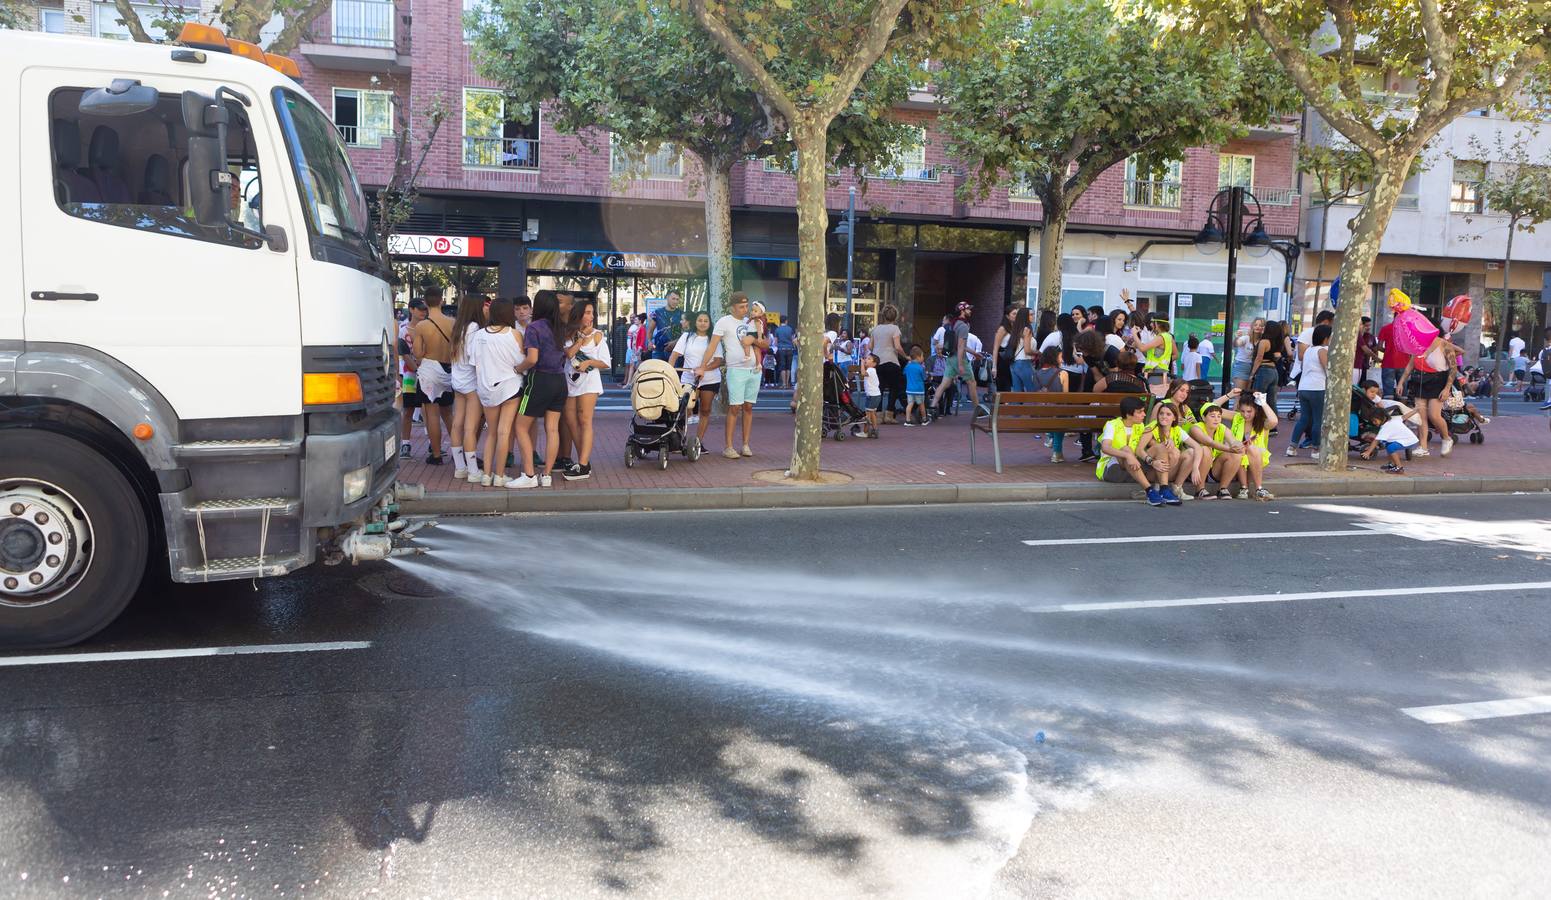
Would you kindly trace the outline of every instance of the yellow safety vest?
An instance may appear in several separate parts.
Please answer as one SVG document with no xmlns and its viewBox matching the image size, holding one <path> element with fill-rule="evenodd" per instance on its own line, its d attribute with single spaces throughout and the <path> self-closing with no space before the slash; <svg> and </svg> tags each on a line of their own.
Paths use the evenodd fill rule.
<svg viewBox="0 0 1551 900">
<path fill-rule="evenodd" d="M 1167 372 L 1173 356 L 1174 346 L 1174 340 L 1169 332 L 1162 333 L 1163 344 L 1144 353 L 1145 362 L 1144 369 L 1149 372 Z"/>
<path fill-rule="evenodd" d="M 1271 456 L 1268 446 L 1269 438 L 1269 431 L 1262 431 L 1254 434 L 1247 443 L 1252 447 L 1259 449 L 1262 455 L 1262 465 L 1269 464 Z M 1237 440 L 1245 441 L 1245 431 L 1247 427 L 1247 417 L 1242 414 L 1236 414 L 1233 420 L 1231 430 Z M 1241 462 L 1244 467 L 1248 467 L 1248 451 Z"/>
<path fill-rule="evenodd" d="M 1116 418 L 1107 423 L 1104 433 L 1110 431 L 1109 426 L 1113 425 L 1119 430 L 1129 432 L 1118 445 L 1134 453 L 1139 445 L 1141 437 L 1147 427 L 1145 423 L 1127 427 L 1122 419 Z M 1096 477 L 1102 479 L 1108 464 L 1113 461 L 1114 457 L 1109 456 L 1103 452 L 1101 435 L 1100 450 L 1100 458 L 1096 466 Z"/>
<path fill-rule="evenodd" d="M 1167 443 L 1171 442 L 1176 448 L 1182 447 L 1186 437 L 1186 433 L 1185 429 L 1178 425 L 1172 426 L 1167 436 L 1159 434 L 1159 426 L 1155 424 L 1148 428 L 1152 433 L 1154 440 L 1160 443 Z"/>
</svg>

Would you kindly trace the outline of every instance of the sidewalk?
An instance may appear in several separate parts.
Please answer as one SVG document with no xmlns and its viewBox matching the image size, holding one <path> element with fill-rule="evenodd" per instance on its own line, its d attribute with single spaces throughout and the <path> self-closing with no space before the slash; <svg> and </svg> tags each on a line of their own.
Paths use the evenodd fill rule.
<svg viewBox="0 0 1551 900">
<path fill-rule="evenodd" d="M 1049 449 L 1026 434 L 1002 439 L 1004 475 L 995 474 L 989 437 L 976 435 L 976 465 L 969 462 L 968 412 L 922 427 L 884 426 L 877 440 L 825 441 L 822 453 L 822 469 L 851 477 L 848 486 L 804 488 L 772 485 L 753 476 L 759 470 L 779 475 L 789 464 L 793 417 L 786 413 L 755 413 L 754 457 L 735 461 L 722 458 L 722 419 L 715 419 L 707 436 L 707 453 L 695 464 L 675 454 L 664 472 L 653 459 L 638 461 L 634 469 L 625 469 L 623 449 L 630 425 L 628 412 L 600 412 L 597 416 L 592 478 L 571 483 L 556 475 L 553 488 L 516 491 L 483 487 L 453 480 L 450 456 L 442 466 L 425 465 L 426 441 L 418 427 L 413 460 L 401 464 L 400 481 L 424 485 L 428 496 L 405 507 L 417 513 L 496 512 L 550 509 L 706 507 L 843 503 L 954 502 L 1039 499 L 1092 499 L 1130 496 L 1129 488 L 1096 482 L 1093 463 L 1051 463 Z M 1380 461 L 1363 462 L 1353 453 L 1347 475 L 1326 476 L 1305 453 L 1295 459 L 1283 456 L 1291 426 L 1284 425 L 1273 442 L 1273 460 L 1265 476 L 1269 488 L 1287 496 L 1326 493 L 1406 493 L 1551 489 L 1551 433 L 1544 415 L 1499 416 L 1486 428 L 1484 444 L 1458 443 L 1450 457 L 1442 458 L 1435 440 L 1430 458 L 1412 460 L 1404 477 L 1378 473 Z M 1068 437 L 1067 458 L 1074 461 L 1078 451 L 1075 437 Z"/>
</svg>

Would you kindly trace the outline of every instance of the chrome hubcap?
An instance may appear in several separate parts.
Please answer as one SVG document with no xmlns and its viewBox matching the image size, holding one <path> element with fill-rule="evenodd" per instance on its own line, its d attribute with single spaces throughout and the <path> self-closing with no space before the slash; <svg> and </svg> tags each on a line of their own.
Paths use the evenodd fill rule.
<svg viewBox="0 0 1551 900">
<path fill-rule="evenodd" d="M 37 606 L 56 600 L 74 588 L 87 567 L 91 550 L 91 527 L 83 509 L 68 493 L 49 483 L 27 479 L 0 482 L 0 606 Z"/>
</svg>

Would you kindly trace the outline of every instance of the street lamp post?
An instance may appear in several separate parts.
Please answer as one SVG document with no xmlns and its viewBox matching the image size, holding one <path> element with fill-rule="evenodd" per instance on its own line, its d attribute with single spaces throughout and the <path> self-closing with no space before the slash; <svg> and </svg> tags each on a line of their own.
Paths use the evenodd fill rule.
<svg viewBox="0 0 1551 900">
<path fill-rule="evenodd" d="M 854 261 L 855 225 L 854 221 L 856 190 L 852 185 L 849 190 L 846 225 L 847 249 L 846 304 L 846 329 L 854 337 L 855 328 L 854 323 L 854 286 L 853 281 Z"/>
<path fill-rule="evenodd" d="M 1223 247 L 1228 251 L 1223 349 L 1222 393 L 1227 394 L 1232 385 L 1230 358 L 1232 342 L 1236 332 L 1235 313 L 1238 251 L 1243 248 L 1280 249 L 1291 265 L 1298 252 L 1295 244 L 1290 248 L 1279 246 L 1291 242 L 1273 242 L 1266 233 L 1259 201 L 1242 186 L 1232 186 L 1219 191 L 1208 208 L 1207 220 L 1194 242 L 1200 252 L 1210 254 Z M 1255 212 L 1246 232 L 1246 202 L 1253 202 Z"/>
</svg>

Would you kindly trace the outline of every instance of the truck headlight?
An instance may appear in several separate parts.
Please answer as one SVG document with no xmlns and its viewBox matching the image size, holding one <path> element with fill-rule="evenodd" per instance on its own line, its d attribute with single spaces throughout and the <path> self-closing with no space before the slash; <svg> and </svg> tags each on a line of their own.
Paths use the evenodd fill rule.
<svg viewBox="0 0 1551 900">
<path fill-rule="evenodd" d="M 365 497 L 370 485 L 372 466 L 365 466 L 347 473 L 343 477 L 343 501 L 345 505 L 351 504 Z"/>
</svg>

